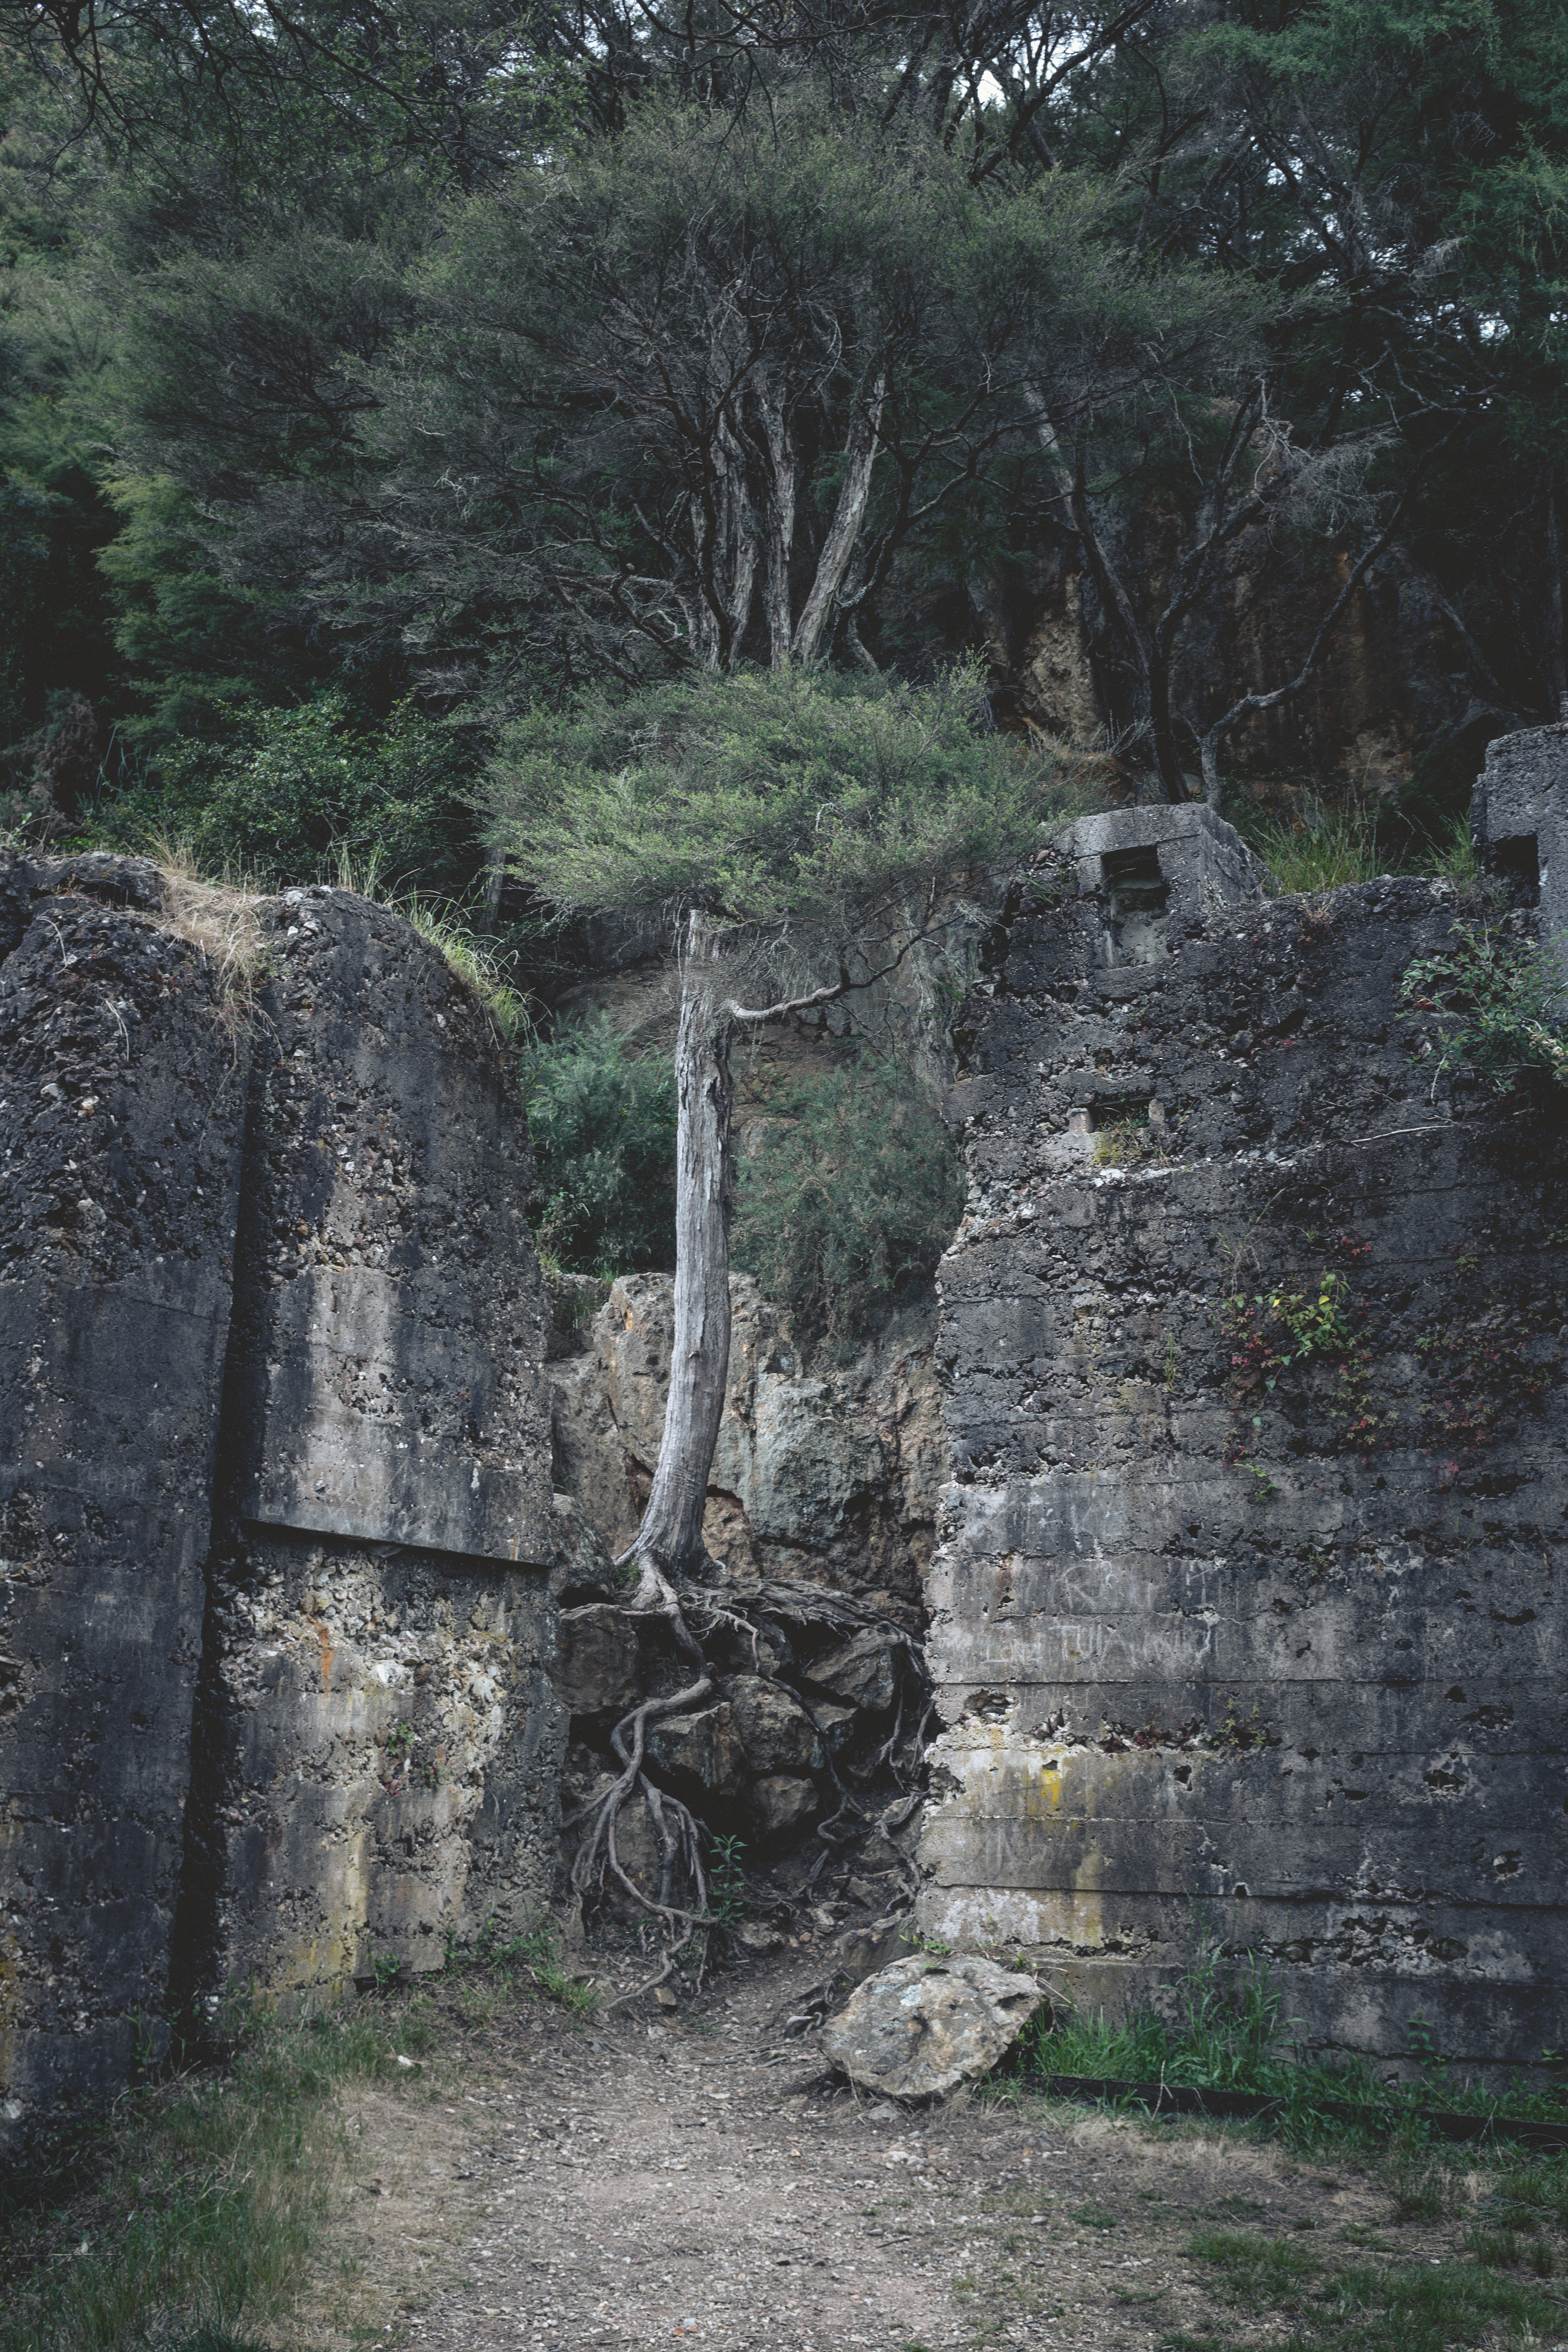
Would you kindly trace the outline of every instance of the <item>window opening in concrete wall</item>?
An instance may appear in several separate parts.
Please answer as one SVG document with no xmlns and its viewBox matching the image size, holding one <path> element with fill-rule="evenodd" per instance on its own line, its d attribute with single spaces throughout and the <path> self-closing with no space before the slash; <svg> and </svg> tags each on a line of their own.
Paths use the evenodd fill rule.
<svg viewBox="0 0 1568 2352">
<path fill-rule="evenodd" d="M 1106 961 L 1112 966 L 1143 964 L 1165 956 L 1165 919 L 1170 888 L 1162 873 L 1157 847 L 1147 846 L 1107 853 L 1100 863 L 1106 904 Z"/>
<path fill-rule="evenodd" d="M 1505 837 L 1489 844 L 1488 861 L 1494 874 L 1510 885 L 1518 903 L 1531 905 L 1538 903 L 1541 878 L 1537 835 L 1531 834 Z"/>
</svg>

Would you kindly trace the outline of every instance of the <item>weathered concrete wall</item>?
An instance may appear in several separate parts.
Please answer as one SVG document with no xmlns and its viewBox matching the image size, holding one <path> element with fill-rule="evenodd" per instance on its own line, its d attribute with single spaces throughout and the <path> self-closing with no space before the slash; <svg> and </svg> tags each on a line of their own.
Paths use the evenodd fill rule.
<svg viewBox="0 0 1568 2352">
<path fill-rule="evenodd" d="M 478 1008 L 438 954 L 395 916 L 341 891 L 289 892 L 265 911 L 269 974 L 260 995 L 224 1431 L 227 1513 L 210 1577 L 217 1622 L 203 1725 L 208 1751 L 191 1871 L 187 1957 L 207 1998 L 235 1980 L 290 1987 L 367 1975 L 377 1961 L 428 1970 L 492 1915 L 526 1925 L 549 1899 L 564 1720 L 547 1680 L 557 1538 L 551 1493 L 544 1292 L 521 1211 L 532 1171 L 519 1097 Z"/>
<path fill-rule="evenodd" d="M 521 1212 L 531 1172 L 520 1098 L 479 1013 L 437 951 L 397 918 L 341 891 L 299 892 L 250 911 L 263 956 L 254 1002 L 235 1003 L 149 866 L 87 860 L 88 898 L 57 867 L 11 866 L 0 884 L 0 1104 L 7 1213 L 0 1229 L 0 1492 L 8 1527 L 0 1654 L 0 1751 L 5 1766 L 5 2138 L 24 2146 L 68 2095 L 112 2089 L 170 2016 L 237 1983 L 284 1990 L 365 1973 L 381 1961 L 428 1968 L 491 1914 L 521 1925 L 549 1898 L 565 1717 L 548 1684 L 557 1565 L 574 1545 L 551 1497 L 544 1295 Z"/>
<path fill-rule="evenodd" d="M 157 877 L 123 861 L 80 860 L 81 887 L 63 863 L 7 860 L 0 873 L 0 2145 L 26 2118 L 127 2073 L 139 2030 L 161 2042 L 183 1843 L 221 1380 L 227 1328 L 246 1095 L 247 1034 L 228 1018 L 219 978 L 198 947 L 116 900 L 157 906 Z"/>
<path fill-rule="evenodd" d="M 1463 914 L 1446 885 L 1388 880 L 1307 900 L 1237 900 L 1248 878 L 1206 855 L 1178 877 L 1119 835 L 1121 867 L 1044 856 L 963 1031 L 969 1071 L 952 1104 L 971 1141 L 971 1212 L 942 1271 L 942 1361 L 955 1472 L 933 1576 L 931 1655 L 944 1720 L 924 1842 L 923 1926 L 946 1941 L 1017 1940 L 1048 1954 L 1076 1994 L 1104 2002 L 1166 1983 L 1183 1966 L 1196 1897 L 1235 1948 L 1268 1952 L 1310 2041 L 1397 2054 L 1417 2013 L 1466 2063 L 1531 2062 L 1568 2030 L 1563 1909 L 1568 1769 L 1559 1585 L 1564 1518 L 1563 1338 L 1568 1274 L 1568 1174 L 1561 1115 L 1432 1078 L 1396 1015 L 1400 975 Z"/>
</svg>

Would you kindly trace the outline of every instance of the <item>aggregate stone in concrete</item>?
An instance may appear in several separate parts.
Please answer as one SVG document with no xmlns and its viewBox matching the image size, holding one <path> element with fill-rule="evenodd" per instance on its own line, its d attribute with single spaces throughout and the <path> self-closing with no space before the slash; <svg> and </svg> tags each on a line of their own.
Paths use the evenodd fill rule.
<svg viewBox="0 0 1568 2352">
<path fill-rule="evenodd" d="M 970 1214 L 940 1271 L 952 1480 L 931 1579 L 931 1656 L 942 1718 L 922 1848 L 921 1926 L 942 1943 L 1019 1943 L 1090 2006 L 1163 1995 L 1205 1949 L 1268 1960 L 1293 2029 L 1310 2042 L 1401 2059 L 1417 2019 L 1468 2068 L 1531 2063 L 1568 2032 L 1562 1601 L 1568 1185 L 1563 1113 L 1549 1097 L 1489 1095 L 1462 1071 L 1435 1081 L 1430 1042 L 1401 1015 L 1401 975 L 1481 915 L 1525 944 L 1538 919 L 1527 905 L 1462 906 L 1447 884 L 1389 879 L 1300 899 L 1219 901 L 1145 878 L 1139 961 L 1117 960 L 1114 890 L 1067 856 L 1041 859 L 987 978 L 960 1014 L 964 1066 L 949 1105 L 971 1158 Z M 1173 812 L 1152 812 L 1151 848 L 1163 876 Z M 1303 1345 L 1310 1317 L 1333 1321 L 1325 1345 Z"/>
<path fill-rule="evenodd" d="M 216 965 L 157 918 L 158 877 L 138 860 L 0 860 L 0 2148 L 26 2147 L 48 2116 L 125 2077 L 140 2041 L 163 2047 L 205 1603 L 204 1580 L 237 1210 L 248 1041 Z"/>
</svg>

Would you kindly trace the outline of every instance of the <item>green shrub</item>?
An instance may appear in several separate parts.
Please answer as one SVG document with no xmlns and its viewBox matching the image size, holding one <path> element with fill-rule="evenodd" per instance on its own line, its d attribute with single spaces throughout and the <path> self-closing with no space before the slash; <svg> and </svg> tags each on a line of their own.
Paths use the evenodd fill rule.
<svg viewBox="0 0 1568 2352">
<path fill-rule="evenodd" d="M 1563 980 L 1548 947 L 1501 929 L 1458 925 L 1437 955 L 1414 962 L 1401 979 L 1402 1018 L 1422 1024 L 1428 1032 L 1417 1046 L 1424 1058 L 1435 1055 L 1435 1073 L 1468 1066 L 1501 1094 L 1568 1086 L 1568 1038 Z"/>
<path fill-rule="evenodd" d="M 674 1185 L 677 1114 L 674 1078 L 667 1060 L 633 1055 L 602 1013 L 523 1055 L 521 1076 L 539 1178 L 529 1211 L 542 1251 L 565 1271 L 606 1274 L 671 1268 L 674 1263 Z"/>
<path fill-rule="evenodd" d="M 162 751 L 153 772 L 99 808 L 91 837 L 113 846 L 142 847 L 158 839 L 179 845 L 203 870 L 246 877 L 267 889 L 335 878 L 351 866 L 373 882 L 454 877 L 456 866 L 476 859 L 466 803 L 470 765 L 460 738 L 404 703 L 381 730 L 355 726 L 342 696 L 329 691 L 294 707 L 240 710 L 225 739 L 187 739 Z"/>
<path fill-rule="evenodd" d="M 964 1188 L 958 1147 L 930 1106 L 915 1096 L 900 1072 L 864 1055 L 854 1063 L 780 1090 L 756 1155 L 741 1161 L 731 1259 L 738 1269 L 754 1274 L 766 1295 L 792 1308 L 803 1339 L 823 1339 L 841 1352 L 868 1334 L 887 1311 L 929 1281 L 963 1210 Z"/>
<path fill-rule="evenodd" d="M 1234 819 L 1245 840 L 1266 866 L 1279 895 L 1291 896 L 1369 881 L 1386 869 L 1388 861 L 1380 845 L 1375 814 L 1364 808 L 1346 810 L 1307 809 L 1297 819 L 1262 818 L 1243 807 L 1235 812 Z"/>
</svg>

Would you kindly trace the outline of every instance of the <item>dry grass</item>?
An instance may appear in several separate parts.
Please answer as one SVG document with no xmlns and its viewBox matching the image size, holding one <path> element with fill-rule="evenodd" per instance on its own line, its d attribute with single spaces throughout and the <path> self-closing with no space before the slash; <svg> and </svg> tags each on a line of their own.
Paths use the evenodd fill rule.
<svg viewBox="0 0 1568 2352">
<path fill-rule="evenodd" d="M 267 895 L 244 878 L 226 876 L 216 880 L 202 873 L 185 844 L 162 836 L 149 842 L 146 855 L 158 872 L 162 892 L 161 928 L 194 946 L 215 970 L 227 1018 L 241 1026 L 250 1019 L 257 985 L 266 971 L 266 949 L 258 916 Z"/>
</svg>

